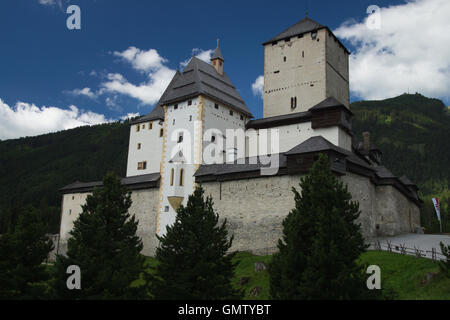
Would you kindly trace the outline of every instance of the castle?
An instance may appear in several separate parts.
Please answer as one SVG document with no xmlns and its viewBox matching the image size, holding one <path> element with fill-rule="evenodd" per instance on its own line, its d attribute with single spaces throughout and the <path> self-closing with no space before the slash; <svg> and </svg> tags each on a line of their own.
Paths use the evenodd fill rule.
<svg viewBox="0 0 450 320">
<path fill-rule="evenodd" d="M 218 45 L 209 64 L 193 56 L 182 72 L 177 72 L 151 113 L 131 121 L 127 173 L 121 182 L 131 190 L 132 205 L 130 211 L 139 221 L 138 234 L 144 242 L 144 254 L 153 256 L 159 243 L 155 235 L 164 235 L 167 226 L 174 222 L 177 208 L 185 203 L 197 184 L 202 184 L 206 194 L 213 197 L 214 205 L 221 218 L 227 218 L 230 233 L 234 235 L 233 249 L 258 253 L 274 252 L 282 231 L 282 221 L 294 206 L 293 186 L 299 189 L 300 177 L 307 173 L 320 153 L 328 154 L 332 170 L 348 187 L 354 200 L 359 201 L 361 213 L 359 220 L 365 238 L 412 232 L 420 225 L 420 201 L 417 187 L 405 177 L 397 177 L 381 164 L 381 152 L 370 143 L 369 133 L 365 133 L 361 143 L 353 136 L 351 123 L 352 113 L 349 107 L 349 52 L 329 28 L 306 18 L 263 44 L 265 52 L 263 118 L 255 120 L 226 73 L 225 60 Z M 61 189 L 63 196 L 58 253 L 65 252 L 70 231 L 87 197 L 101 182 L 84 183 L 76 182 Z"/>
</svg>

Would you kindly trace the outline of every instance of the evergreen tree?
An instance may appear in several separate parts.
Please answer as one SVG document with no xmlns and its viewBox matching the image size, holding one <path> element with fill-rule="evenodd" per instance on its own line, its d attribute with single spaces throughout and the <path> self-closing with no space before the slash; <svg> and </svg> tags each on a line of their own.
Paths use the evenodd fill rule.
<svg viewBox="0 0 450 320">
<path fill-rule="evenodd" d="M 9 232 L 0 237 L 0 299 L 42 299 L 47 298 L 47 287 L 46 282 L 49 278 L 45 265 L 43 265 L 53 247 L 53 243 L 46 235 L 46 227 L 39 217 L 35 209 L 30 206 L 23 210 L 14 229 L 11 228 Z"/>
<path fill-rule="evenodd" d="M 319 160 L 315 162 L 308 175 L 300 179 L 301 195 L 294 187 L 295 201 L 295 207 L 289 214 L 283 222 L 283 237 L 278 244 L 279 252 L 274 255 L 272 262 L 269 266 L 270 282 L 270 294 L 273 299 L 359 299 L 366 298 L 372 295 L 367 288 L 365 270 L 356 260 L 366 249 L 363 237 L 360 231 L 360 225 L 355 222 L 360 213 L 358 203 L 351 201 L 351 195 L 344 184 L 337 179 L 331 170 L 327 156 L 320 155 Z"/>
<path fill-rule="evenodd" d="M 226 254 L 232 243 L 232 237 L 228 241 L 228 233 L 226 227 L 226 220 L 219 226 L 219 215 L 213 210 L 213 202 L 211 197 L 203 198 L 204 190 L 198 186 L 188 200 L 186 207 L 180 206 L 177 212 L 175 223 L 167 228 L 166 235 L 159 237 L 160 245 L 156 252 L 156 258 L 158 262 L 156 269 L 156 276 L 151 277 L 152 286 L 151 291 L 155 299 L 170 300 L 174 299 L 197 300 L 216 300 L 241 298 L 241 292 L 234 290 L 231 284 L 231 279 L 233 278 L 235 265 L 232 261 L 233 254 Z"/>
<path fill-rule="evenodd" d="M 130 192 L 122 186 L 120 181 L 114 173 L 108 173 L 103 180 L 103 187 L 94 189 L 93 194 L 87 197 L 86 204 L 82 206 L 82 212 L 79 217 L 74 223 L 74 227 L 70 233 L 71 237 L 68 241 L 67 256 L 58 256 L 55 265 L 55 280 L 53 284 L 56 298 L 63 299 L 136 299 L 145 297 L 145 288 L 132 286 L 132 282 L 138 279 L 144 270 L 145 257 L 139 254 L 143 248 L 142 241 L 136 235 L 138 223 L 128 212 L 132 203 Z M 81 273 L 81 290 L 68 290 L 66 284 L 68 276 L 65 271 L 69 265 L 76 265 L 80 267 Z"/>
</svg>

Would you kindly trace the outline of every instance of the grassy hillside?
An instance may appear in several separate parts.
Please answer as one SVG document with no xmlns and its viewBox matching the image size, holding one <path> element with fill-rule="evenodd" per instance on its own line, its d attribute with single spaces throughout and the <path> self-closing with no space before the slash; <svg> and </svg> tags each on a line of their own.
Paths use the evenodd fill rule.
<svg viewBox="0 0 450 320">
<path fill-rule="evenodd" d="M 437 264 L 428 259 L 411 256 L 385 252 L 374 251 L 370 251 L 363 254 L 360 259 L 360 264 L 371 265 L 378 265 L 381 270 L 381 286 L 390 292 L 394 292 L 397 300 L 426 300 L 431 299 L 446 300 L 450 300 L 450 279 L 439 273 L 439 268 Z M 267 271 L 255 272 L 254 262 L 264 262 L 267 266 L 271 260 L 272 256 L 256 256 L 245 252 L 241 252 L 236 255 L 234 260 L 239 262 L 233 282 L 234 286 L 245 291 L 245 300 L 265 300 L 269 299 L 269 276 Z M 429 283 L 424 283 L 427 273 L 435 274 Z M 157 264 L 156 260 L 152 258 L 147 258 L 149 267 Z M 257 297 L 250 293 L 258 286 L 261 290 Z M 243 285 L 239 284 L 242 278 L 248 278 L 248 282 Z M 136 286 L 143 282 L 142 280 L 136 282 Z"/>
<path fill-rule="evenodd" d="M 4 141 L 0 141 L 0 233 L 4 232 L 9 224 L 14 221 L 26 205 L 32 205 L 40 209 L 48 224 L 50 232 L 58 232 L 61 198 L 58 189 L 77 180 L 84 181 L 100 180 L 106 172 L 113 170 L 121 176 L 125 176 L 129 134 L 129 122 L 108 124 L 79 128 L 40 136 Z M 398 97 L 381 101 L 364 101 L 352 103 L 351 108 L 355 115 L 353 125 L 356 137 L 360 138 L 363 131 L 370 131 L 372 140 L 383 152 L 383 163 L 396 174 L 405 174 L 420 187 L 423 195 L 441 195 L 444 205 L 444 210 L 448 210 L 450 201 L 449 185 L 450 181 L 450 113 L 440 100 L 427 98 L 420 95 L 403 95 Z M 427 222 L 434 231 L 437 227 L 432 207 L 427 203 Z"/>
</svg>

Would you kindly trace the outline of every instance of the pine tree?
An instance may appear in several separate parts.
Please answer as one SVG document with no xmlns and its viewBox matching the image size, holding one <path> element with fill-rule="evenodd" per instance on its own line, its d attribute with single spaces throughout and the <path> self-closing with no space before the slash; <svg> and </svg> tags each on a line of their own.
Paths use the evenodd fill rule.
<svg viewBox="0 0 450 320">
<path fill-rule="evenodd" d="M 186 207 L 180 206 L 177 212 L 175 223 L 167 228 L 166 234 L 159 238 L 161 247 L 157 248 L 156 257 L 158 264 L 155 271 L 156 275 L 151 280 L 152 284 L 151 291 L 155 299 L 170 300 L 174 299 L 195 300 L 209 300 L 236 299 L 241 297 L 241 292 L 234 290 L 231 284 L 231 279 L 233 278 L 235 265 L 232 261 L 234 254 L 226 254 L 232 243 L 232 236 L 229 240 L 226 225 L 226 220 L 219 226 L 219 215 L 213 210 L 213 202 L 211 197 L 203 198 L 204 192 L 203 187 L 197 187 L 194 192 L 188 199 Z"/>
<path fill-rule="evenodd" d="M 53 247 L 53 243 L 46 235 L 46 227 L 39 217 L 35 209 L 30 206 L 23 209 L 16 226 L 7 233 L 0 237 L 0 299 L 41 299 L 48 298 L 47 293 L 47 286 L 46 282 L 49 278 L 45 265 L 43 265 Z"/>
<path fill-rule="evenodd" d="M 127 212 L 132 204 L 130 192 L 122 186 L 120 181 L 114 173 L 108 173 L 103 180 L 103 187 L 94 189 L 93 193 L 87 197 L 86 202 L 82 207 L 82 212 L 74 223 L 74 227 L 70 233 L 71 237 L 68 241 L 67 256 L 58 256 L 55 265 L 55 280 L 53 286 L 57 299 L 136 299 L 145 297 L 145 288 L 132 286 L 132 282 L 138 279 L 144 270 L 145 257 L 140 254 L 143 247 L 141 239 L 136 236 L 138 221 Z M 69 265 L 76 265 L 80 267 L 81 273 L 81 290 L 68 290 L 66 284 L 68 276 L 65 271 Z"/>
<path fill-rule="evenodd" d="M 269 266 L 270 282 L 270 294 L 273 299 L 359 299 L 373 296 L 366 287 L 366 279 L 363 266 L 359 265 L 356 261 L 366 248 L 359 224 L 355 223 L 360 213 L 358 203 L 352 201 L 346 185 L 339 181 L 331 171 L 328 158 L 324 155 L 320 155 L 319 160 L 315 162 L 308 175 L 300 179 L 301 195 L 294 187 L 295 207 L 283 222 L 283 236 L 278 245 L 279 252 L 274 255 L 272 262 Z"/>
</svg>

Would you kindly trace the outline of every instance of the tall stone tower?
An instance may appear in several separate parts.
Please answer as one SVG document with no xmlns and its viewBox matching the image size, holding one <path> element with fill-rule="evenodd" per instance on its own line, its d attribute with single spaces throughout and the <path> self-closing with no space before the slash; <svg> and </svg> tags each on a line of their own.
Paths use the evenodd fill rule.
<svg viewBox="0 0 450 320">
<path fill-rule="evenodd" d="M 328 27 L 322 25 L 306 17 L 302 20 L 263 44 L 265 49 L 264 80 L 264 118 L 305 111 L 329 97 L 333 97 L 349 108 L 349 52 Z"/>
</svg>

